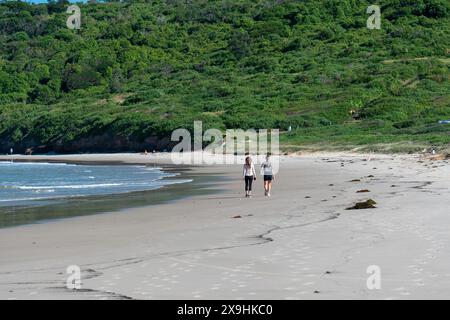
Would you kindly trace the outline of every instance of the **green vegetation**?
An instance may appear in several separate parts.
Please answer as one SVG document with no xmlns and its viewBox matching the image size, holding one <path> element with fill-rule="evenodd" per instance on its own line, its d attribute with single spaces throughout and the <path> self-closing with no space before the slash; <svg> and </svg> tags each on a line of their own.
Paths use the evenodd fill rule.
<svg viewBox="0 0 450 320">
<path fill-rule="evenodd" d="M 380 1 L 350 0 L 161 0 L 157 1 L 128 1 L 121 3 L 80 4 L 82 15 L 81 31 L 66 28 L 67 2 L 32 5 L 21 2 L 0 3 L 0 152 L 7 152 L 12 145 L 19 152 L 31 147 L 43 151 L 73 152 L 78 151 L 117 151 L 168 148 L 171 131 L 179 127 L 192 128 L 194 120 L 202 120 L 205 128 L 293 128 L 281 136 L 285 149 L 296 150 L 306 147 L 331 149 L 362 147 L 367 150 L 387 148 L 392 151 L 408 151 L 429 146 L 446 147 L 450 141 L 450 125 L 439 125 L 438 121 L 450 118 L 450 2 L 446 0 L 390 0 Z M 382 30 L 366 29 L 367 7 L 378 2 L 382 12 Z"/>
</svg>

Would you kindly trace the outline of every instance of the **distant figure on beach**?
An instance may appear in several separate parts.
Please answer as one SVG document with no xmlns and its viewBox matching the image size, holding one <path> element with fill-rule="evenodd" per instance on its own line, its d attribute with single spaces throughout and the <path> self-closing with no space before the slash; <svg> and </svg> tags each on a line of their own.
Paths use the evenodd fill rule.
<svg viewBox="0 0 450 320">
<path fill-rule="evenodd" d="M 245 181 L 245 185 L 246 197 L 247 198 L 251 197 L 253 180 L 256 180 L 256 174 L 255 170 L 254 165 L 250 156 L 246 156 L 245 163 L 243 169 L 243 176 Z"/>
<path fill-rule="evenodd" d="M 274 177 L 272 165 L 270 158 L 271 154 L 269 152 L 266 156 L 266 160 L 261 164 L 261 175 L 263 175 L 264 179 L 264 184 L 265 196 L 270 197 L 271 195 L 272 183 L 274 179 Z"/>
<path fill-rule="evenodd" d="M 10 148 L 10 155 L 13 155 L 13 148 Z"/>
</svg>

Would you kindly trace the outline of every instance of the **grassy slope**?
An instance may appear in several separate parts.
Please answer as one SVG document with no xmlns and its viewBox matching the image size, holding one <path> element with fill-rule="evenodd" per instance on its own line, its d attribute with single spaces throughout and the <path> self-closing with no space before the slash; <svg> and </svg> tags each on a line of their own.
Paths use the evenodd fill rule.
<svg viewBox="0 0 450 320">
<path fill-rule="evenodd" d="M 382 30 L 365 29 L 367 0 L 261 1 L 240 0 L 236 1 L 156 1 L 149 3 L 83 5 L 83 27 L 78 33 L 65 28 L 66 13 L 48 12 L 46 6 L 0 7 L 0 125 L 2 151 L 14 144 L 18 149 L 45 144 L 51 146 L 69 144 L 104 133 L 124 137 L 129 141 L 141 141 L 148 136 L 168 137 L 173 129 L 180 127 L 191 128 L 194 120 L 204 120 L 204 127 L 231 128 L 293 128 L 292 132 L 282 134 L 284 149 L 316 148 L 323 149 L 359 147 L 370 150 L 410 151 L 433 145 L 444 149 L 450 141 L 450 126 L 438 125 L 437 120 L 450 118 L 450 6 L 447 1 L 380 1 L 383 17 Z M 444 12 L 436 13 L 430 10 L 436 2 Z M 352 109 L 357 111 L 355 119 L 349 114 Z"/>
</svg>

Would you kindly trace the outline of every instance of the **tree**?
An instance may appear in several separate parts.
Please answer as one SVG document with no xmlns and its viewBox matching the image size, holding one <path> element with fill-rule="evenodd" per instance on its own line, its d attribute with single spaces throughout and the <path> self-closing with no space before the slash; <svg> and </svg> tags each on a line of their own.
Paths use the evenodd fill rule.
<svg viewBox="0 0 450 320">
<path fill-rule="evenodd" d="M 248 55 L 249 55 L 250 51 L 251 40 L 250 36 L 247 31 L 240 29 L 235 31 L 231 39 L 230 40 L 229 45 L 231 50 L 238 59 L 242 58 Z"/>
</svg>

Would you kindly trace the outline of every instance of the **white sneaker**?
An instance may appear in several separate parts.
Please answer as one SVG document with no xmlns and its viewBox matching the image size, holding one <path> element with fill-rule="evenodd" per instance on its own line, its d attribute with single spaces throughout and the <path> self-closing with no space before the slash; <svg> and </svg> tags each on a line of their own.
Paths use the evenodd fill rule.
<svg viewBox="0 0 450 320">
<path fill-rule="evenodd" d="M 271 197 L 271 194 L 269 193 L 267 193 L 267 197 Z"/>
</svg>

